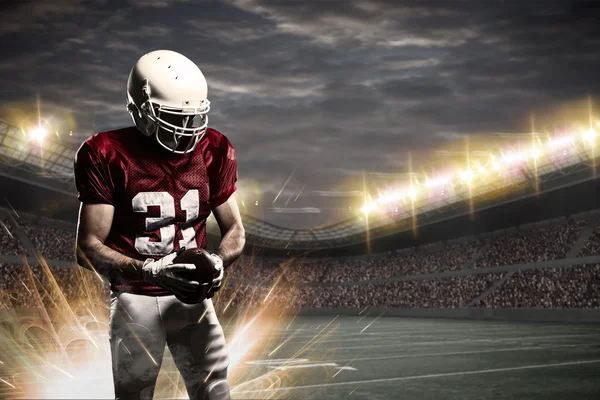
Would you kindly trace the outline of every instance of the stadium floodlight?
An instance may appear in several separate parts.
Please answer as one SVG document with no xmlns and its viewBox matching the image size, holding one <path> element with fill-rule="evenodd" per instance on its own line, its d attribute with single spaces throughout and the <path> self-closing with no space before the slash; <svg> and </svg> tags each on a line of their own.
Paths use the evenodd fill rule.
<svg viewBox="0 0 600 400">
<path fill-rule="evenodd" d="M 368 216 L 371 212 L 375 211 L 377 207 L 376 204 L 377 203 L 371 202 L 367 203 L 359 210 L 366 216 Z"/>
<path fill-rule="evenodd" d="M 559 149 L 567 147 L 570 147 L 574 145 L 575 138 L 572 136 L 562 136 L 554 138 L 549 138 L 548 143 L 548 147 L 551 149 Z"/>
<path fill-rule="evenodd" d="M 474 179 L 474 174 L 472 170 L 471 169 L 467 169 L 467 170 L 460 172 L 459 175 L 462 181 L 463 181 L 470 186 Z"/>
<path fill-rule="evenodd" d="M 40 142 L 48 135 L 48 130 L 42 126 L 37 126 L 39 127 L 34 128 L 29 131 L 29 138 Z"/>
<path fill-rule="evenodd" d="M 434 188 L 434 187 L 443 186 L 451 183 L 451 176 L 439 176 L 441 177 L 433 178 L 427 178 L 424 184 L 425 187 Z"/>
<path fill-rule="evenodd" d="M 598 136 L 597 132 L 593 129 L 586 130 L 588 131 L 583 132 L 582 138 L 584 142 L 587 142 L 593 146 L 595 143 L 596 137 Z"/>
</svg>

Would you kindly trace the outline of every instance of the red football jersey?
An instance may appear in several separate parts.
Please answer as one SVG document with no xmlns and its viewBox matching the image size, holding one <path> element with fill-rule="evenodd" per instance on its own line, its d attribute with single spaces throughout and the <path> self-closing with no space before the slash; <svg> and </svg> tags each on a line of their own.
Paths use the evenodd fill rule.
<svg viewBox="0 0 600 400">
<path fill-rule="evenodd" d="M 134 126 L 118 130 L 99 133 L 87 139 L 77 151 L 74 167 L 79 201 L 100 202 L 114 205 L 115 212 L 111 230 L 105 244 L 121 254 L 140 260 L 151 258 L 157 259 L 181 248 L 206 247 L 206 220 L 212 209 L 224 203 L 236 191 L 237 165 L 234 148 L 226 137 L 210 127 L 193 152 L 186 154 L 174 154 L 161 147 L 151 138 L 144 137 Z M 170 292 L 139 279 L 111 277 L 111 290 L 166 296 Z"/>
</svg>

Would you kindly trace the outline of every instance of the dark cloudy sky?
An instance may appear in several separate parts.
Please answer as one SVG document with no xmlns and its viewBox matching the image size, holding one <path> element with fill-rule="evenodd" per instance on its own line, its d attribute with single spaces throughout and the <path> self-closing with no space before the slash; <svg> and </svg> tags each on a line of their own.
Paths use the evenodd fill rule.
<svg viewBox="0 0 600 400">
<path fill-rule="evenodd" d="M 198 64 L 207 77 L 212 105 L 210 124 L 228 136 L 238 151 L 240 191 L 249 209 L 257 196 L 261 204 L 251 212 L 273 223 L 294 227 L 322 225 L 353 215 L 348 206 L 357 204 L 362 186 L 407 173 L 410 161 L 413 168 L 435 161 L 444 163 L 439 149 L 463 148 L 467 135 L 474 145 L 494 132 L 527 132 L 531 113 L 554 109 L 598 93 L 600 64 L 600 2 L 547 1 L 348 1 L 232 0 L 224 2 L 151 0 L 91 1 L 48 0 L 26 1 L 2 2 L 0 32 L 0 103 L 5 119 L 30 114 L 37 95 L 41 96 L 44 115 L 52 115 L 62 131 L 68 129 L 66 115 L 72 115 L 79 142 L 95 131 L 130 125 L 131 120 L 124 108 L 126 79 L 133 63 L 146 52 L 162 48 L 182 52 Z M 285 190 L 273 201 L 287 180 Z"/>
</svg>

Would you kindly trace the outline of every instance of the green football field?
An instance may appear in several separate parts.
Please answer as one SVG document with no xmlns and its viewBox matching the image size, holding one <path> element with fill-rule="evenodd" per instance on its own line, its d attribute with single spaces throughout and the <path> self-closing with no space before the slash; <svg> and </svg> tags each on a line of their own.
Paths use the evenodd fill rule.
<svg viewBox="0 0 600 400">
<path fill-rule="evenodd" d="M 477 321 L 359 317 L 299 317 L 275 333 L 266 326 L 261 329 L 268 345 L 247 354 L 245 373 L 232 379 L 232 399 L 397 399 L 409 400 L 444 399 L 530 399 L 551 400 L 600 399 L 600 325 L 587 325 Z"/>
<path fill-rule="evenodd" d="M 414 319 L 370 316 L 354 317 L 280 317 L 261 318 L 250 316 L 222 320 L 230 352 L 229 380 L 232 399 L 388 399 L 417 400 L 438 399 L 475 400 L 494 399 L 561 400 L 600 399 L 600 325 L 432 319 Z M 44 334 L 21 345 L 11 339 L 10 328 L 3 331 L 0 361 L 0 398 L 72 398 L 114 398 L 106 324 L 86 326 L 93 340 L 64 341 L 62 350 L 75 362 L 69 363 L 56 356 L 56 347 L 51 347 Z M 184 385 L 170 355 L 166 349 L 154 398 L 186 398 Z"/>
</svg>

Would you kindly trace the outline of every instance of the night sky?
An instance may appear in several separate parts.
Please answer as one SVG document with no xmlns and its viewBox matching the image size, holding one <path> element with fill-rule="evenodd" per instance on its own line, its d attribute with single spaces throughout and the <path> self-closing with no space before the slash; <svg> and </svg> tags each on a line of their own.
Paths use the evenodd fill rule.
<svg viewBox="0 0 600 400">
<path fill-rule="evenodd" d="M 354 215 L 365 185 L 370 188 L 405 180 L 407 172 L 432 165 L 453 165 L 468 141 L 471 151 L 490 151 L 510 134 L 530 131 L 532 112 L 543 127 L 545 115 L 565 117 L 565 110 L 576 109 L 598 93 L 600 66 L 600 2 L 546 1 L 332 1 L 246 0 L 215 2 L 193 0 L 95 1 L 42 0 L 29 2 L 19 0 L 0 4 L 0 82 L 1 117 L 17 124 L 35 117 L 36 97 L 40 96 L 43 116 L 51 118 L 62 140 L 75 139 L 78 144 L 94 132 L 132 125 L 125 107 L 126 81 L 131 67 L 140 56 L 157 48 L 179 51 L 197 63 L 207 78 L 211 108 L 209 124 L 226 135 L 236 148 L 239 163 L 240 193 L 248 212 L 275 224 L 291 227 L 311 227 L 329 224 Z"/>
</svg>

